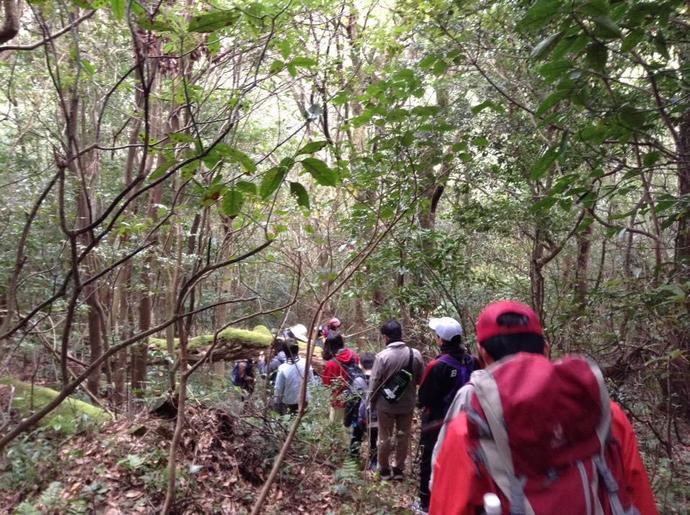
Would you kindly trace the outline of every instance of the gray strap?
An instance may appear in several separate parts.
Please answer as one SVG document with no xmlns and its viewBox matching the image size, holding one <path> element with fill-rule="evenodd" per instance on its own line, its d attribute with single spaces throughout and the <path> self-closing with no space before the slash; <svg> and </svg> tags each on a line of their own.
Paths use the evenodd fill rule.
<svg viewBox="0 0 690 515">
<path fill-rule="evenodd" d="M 487 467 L 492 478 L 503 493 L 511 501 L 511 514 L 534 515 L 534 511 L 524 495 L 524 482 L 516 478 L 514 470 L 507 432 L 505 425 L 501 400 L 497 385 L 492 373 L 487 373 L 475 381 L 475 394 L 485 415 L 493 439 L 480 439 L 480 444 L 487 458 Z"/>
<path fill-rule="evenodd" d="M 601 417 L 599 425 L 597 427 L 597 435 L 601 445 L 602 451 L 605 447 L 611 431 L 611 413 L 610 400 L 602 371 L 597 364 L 590 360 L 585 358 L 590 367 L 591 370 L 597 381 L 599 392 L 601 407 Z"/>
<path fill-rule="evenodd" d="M 518 479 L 517 477 L 513 476 L 510 481 L 511 486 L 510 509 L 510 515 L 526 515 L 528 512 L 528 504 L 524 492 L 524 486 L 526 483 L 526 478 Z"/>
<path fill-rule="evenodd" d="M 477 426 L 479 430 L 479 434 L 480 438 L 484 438 L 491 439 L 492 435 L 491 431 L 488 425 L 484 419 L 477 413 L 477 411 L 470 407 L 466 411 L 467 416 L 470 422 Z"/>
<path fill-rule="evenodd" d="M 592 496 L 591 487 L 586 470 L 584 463 L 580 459 L 576 463 L 579 471 L 585 498 L 586 511 L 586 515 L 592 515 Z"/>
</svg>

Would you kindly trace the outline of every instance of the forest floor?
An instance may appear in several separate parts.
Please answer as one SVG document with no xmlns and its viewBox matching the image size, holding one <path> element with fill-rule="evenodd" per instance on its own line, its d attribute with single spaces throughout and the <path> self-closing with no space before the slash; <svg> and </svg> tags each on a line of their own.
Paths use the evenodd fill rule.
<svg viewBox="0 0 690 515">
<path fill-rule="evenodd" d="M 32 514 L 37 513 L 95 513 L 110 515 L 158 512 L 163 503 L 167 481 L 166 467 L 175 421 L 149 412 L 124 418 L 69 436 L 63 436 L 49 428 L 40 429 L 33 437 L 17 443 L 8 455 L 0 482 L 0 513 Z M 187 408 L 187 422 L 178 452 L 177 485 L 175 513 L 211 513 L 234 514 L 248 513 L 270 470 L 274 458 L 287 434 L 290 418 L 264 414 L 255 403 L 227 402 L 222 403 L 191 400 Z M 313 401 L 264 508 L 263 513 L 375 514 L 410 513 L 417 489 L 415 478 L 411 477 L 402 483 L 379 482 L 357 462 L 347 459 L 345 429 L 327 424 L 327 397 Z"/>
<path fill-rule="evenodd" d="M 49 426 L 41 428 L 15 442 L 9 450 L 0 470 L 0 512 L 24 515 L 43 513 L 96 513 L 106 515 L 158 513 L 163 503 L 167 482 L 166 468 L 175 419 L 162 408 L 153 413 L 147 409 L 102 425 L 65 433 L 64 428 Z M 204 390 L 196 384 L 191 390 L 186 412 L 187 420 L 178 453 L 176 504 L 173 513 L 202 513 L 239 514 L 248 513 L 266 478 L 289 429 L 290 417 L 280 417 L 265 409 L 265 396 L 259 387 L 249 401 L 242 401 L 239 391 L 216 387 Z M 262 513 L 353 514 L 409 514 L 417 492 L 417 436 L 413 437 L 406 479 L 401 483 L 379 481 L 356 461 L 347 458 L 347 434 L 345 428 L 328 424 L 328 391 L 317 388 Z M 688 513 L 690 502 L 683 486 L 690 484 L 690 446 L 678 444 L 674 450 L 674 460 L 659 458 L 660 448 L 649 447 L 654 439 L 638 426 L 641 447 L 648 460 L 648 471 L 664 513 Z"/>
</svg>

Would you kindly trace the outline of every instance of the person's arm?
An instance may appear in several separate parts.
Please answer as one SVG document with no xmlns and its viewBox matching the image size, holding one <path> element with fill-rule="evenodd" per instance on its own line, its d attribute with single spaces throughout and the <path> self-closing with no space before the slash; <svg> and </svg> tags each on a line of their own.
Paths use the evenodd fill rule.
<svg viewBox="0 0 690 515">
<path fill-rule="evenodd" d="M 374 361 L 371 374 L 369 387 L 368 404 L 373 405 L 376 399 L 380 386 L 382 373 L 381 370 L 381 358 L 377 356 Z"/>
<path fill-rule="evenodd" d="M 433 483 L 434 479 L 434 467 L 440 454 L 446 435 L 447 429 L 450 424 L 464 409 L 470 405 L 473 387 L 470 383 L 465 384 L 456 394 L 445 416 L 443 425 L 441 427 L 432 454 L 432 472 L 430 482 L 430 487 Z"/>
<path fill-rule="evenodd" d="M 611 402 L 612 418 L 612 431 L 614 436 L 620 442 L 621 446 L 623 465 L 627 490 L 635 506 L 639 511 L 641 515 L 657 515 L 658 513 L 654 496 L 646 471 L 639 452 L 637 439 L 629 419 L 617 403 Z"/>
<path fill-rule="evenodd" d="M 420 384 L 424 370 L 424 361 L 422 357 L 420 352 L 416 350 L 413 350 L 413 374 L 415 379 L 415 383 L 418 385 Z"/>
<path fill-rule="evenodd" d="M 322 376 L 322 381 L 325 386 L 330 387 L 331 384 L 335 376 L 333 372 L 334 372 L 333 367 L 333 361 L 329 360 L 326 364 Z"/>
<path fill-rule="evenodd" d="M 426 367 L 422 375 L 418 392 L 418 405 L 423 408 L 430 407 L 434 404 L 439 402 L 442 396 L 441 394 L 439 380 L 436 376 L 438 371 L 435 370 L 436 360 L 432 360 Z"/>
<path fill-rule="evenodd" d="M 279 406 L 283 400 L 286 381 L 285 379 L 284 370 L 279 368 L 276 377 L 275 385 L 274 390 L 274 397 L 276 406 Z"/>
</svg>

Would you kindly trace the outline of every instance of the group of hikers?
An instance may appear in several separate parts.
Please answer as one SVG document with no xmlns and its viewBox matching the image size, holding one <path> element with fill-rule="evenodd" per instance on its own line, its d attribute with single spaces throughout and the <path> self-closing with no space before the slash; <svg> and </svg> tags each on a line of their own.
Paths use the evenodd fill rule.
<svg viewBox="0 0 690 515">
<path fill-rule="evenodd" d="M 421 407 L 419 497 L 414 506 L 415 513 L 461 514 L 656 515 L 657 509 L 632 426 L 621 407 L 609 398 L 602 372 L 595 363 L 581 356 L 566 356 L 551 362 L 550 349 L 537 313 L 524 303 L 505 300 L 486 305 L 476 320 L 477 356 L 470 354 L 464 342 L 462 325 L 451 317 L 431 318 L 428 324 L 438 347 L 438 355 L 425 365 L 421 353 L 404 342 L 401 325 L 392 319 L 379 328 L 386 346 L 376 355 L 365 353 L 361 356 L 345 346 L 338 318 L 318 330 L 325 364 L 319 380 L 332 391 L 329 421 L 352 429 L 349 452 L 359 457 L 362 440 L 368 435 L 367 467 L 382 481 L 403 480 L 412 436 L 414 408 Z M 307 329 L 299 324 L 286 331 L 283 348 L 270 363 L 263 365 L 266 373 L 274 372 L 274 402 L 280 411 L 297 412 L 306 366 L 299 354 L 299 341 L 308 341 Z M 314 383 L 313 371 L 306 370 L 306 382 Z"/>
</svg>

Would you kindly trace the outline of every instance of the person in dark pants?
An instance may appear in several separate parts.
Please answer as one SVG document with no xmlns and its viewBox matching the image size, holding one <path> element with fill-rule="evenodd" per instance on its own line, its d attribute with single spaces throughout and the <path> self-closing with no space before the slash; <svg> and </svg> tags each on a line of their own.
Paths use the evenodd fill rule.
<svg viewBox="0 0 690 515">
<path fill-rule="evenodd" d="M 364 389 L 362 393 L 362 397 L 356 407 L 356 412 L 353 418 L 352 429 L 352 436 L 350 446 L 350 455 L 355 458 L 359 457 L 362 442 L 366 433 L 369 432 L 369 458 L 367 461 L 369 470 L 374 470 L 376 466 L 376 455 L 377 449 L 376 440 L 378 436 L 378 424 L 375 411 L 372 413 L 368 405 L 368 386 L 375 357 L 372 353 L 364 353 L 361 357 L 361 365 L 364 372 L 364 378 L 366 382 Z"/>
<path fill-rule="evenodd" d="M 435 341 L 440 348 L 441 354 L 428 363 L 423 374 L 418 394 L 418 404 L 423 410 L 421 419 L 422 423 L 420 439 L 421 456 L 419 501 L 415 507 L 418 513 L 428 512 L 431 497 L 429 482 L 431 475 L 433 450 L 447 411 L 457 392 L 469 379 L 471 373 L 477 368 L 478 360 L 466 352 L 462 339 L 462 328 L 459 322 L 450 317 L 442 317 L 429 320 L 429 326 L 434 332 Z"/>
</svg>

